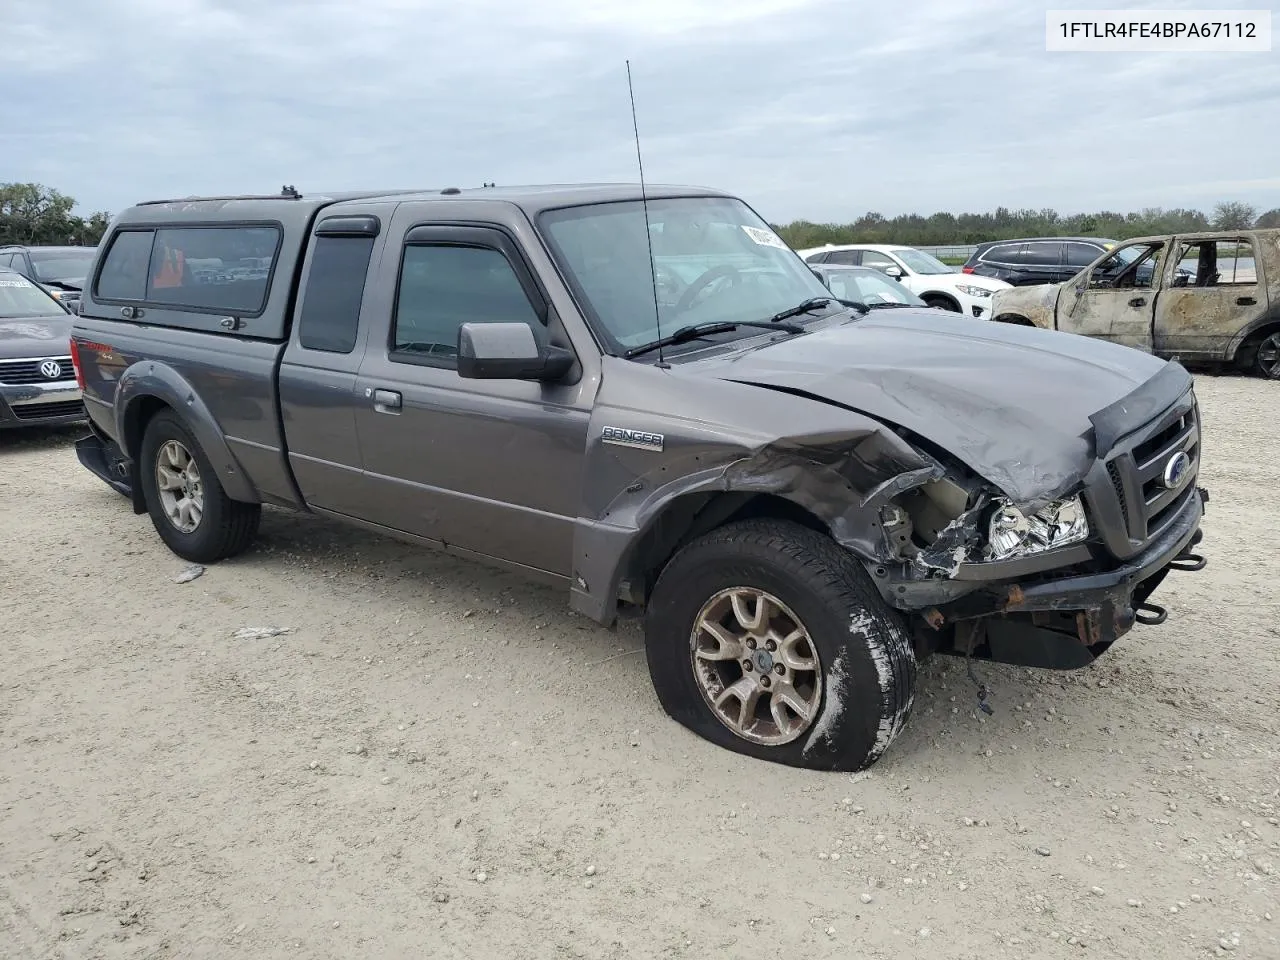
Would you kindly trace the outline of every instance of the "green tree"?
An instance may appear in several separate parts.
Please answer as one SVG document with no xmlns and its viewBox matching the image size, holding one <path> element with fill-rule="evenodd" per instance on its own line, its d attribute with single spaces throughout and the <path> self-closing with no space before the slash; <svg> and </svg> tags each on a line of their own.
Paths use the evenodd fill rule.
<svg viewBox="0 0 1280 960">
<path fill-rule="evenodd" d="M 1254 226 L 1259 229 L 1267 229 L 1280 228 L 1280 208 L 1274 208 L 1259 216 L 1255 222 Z"/>
<path fill-rule="evenodd" d="M 1256 208 L 1249 204 L 1233 201 L 1226 201 L 1216 204 L 1212 222 L 1215 229 L 1222 230 L 1238 230 L 1251 228 L 1257 216 Z"/>
<path fill-rule="evenodd" d="M 105 212 L 96 212 L 87 219 L 72 214 L 75 204 L 74 198 L 36 183 L 2 183 L 0 187 L 0 243 L 33 244 L 77 244 L 96 245 L 105 232 L 111 216 Z"/>
</svg>

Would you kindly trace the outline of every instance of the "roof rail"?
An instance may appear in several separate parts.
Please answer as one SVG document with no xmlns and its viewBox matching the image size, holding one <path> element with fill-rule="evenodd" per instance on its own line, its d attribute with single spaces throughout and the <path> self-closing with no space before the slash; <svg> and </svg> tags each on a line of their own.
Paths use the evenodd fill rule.
<svg viewBox="0 0 1280 960">
<path fill-rule="evenodd" d="M 217 201 L 286 199 L 291 200 L 301 200 L 302 196 L 293 185 L 285 185 L 279 194 L 265 195 L 234 195 L 198 196 L 140 201 L 134 206 L 160 205 L 181 202 Z"/>
</svg>

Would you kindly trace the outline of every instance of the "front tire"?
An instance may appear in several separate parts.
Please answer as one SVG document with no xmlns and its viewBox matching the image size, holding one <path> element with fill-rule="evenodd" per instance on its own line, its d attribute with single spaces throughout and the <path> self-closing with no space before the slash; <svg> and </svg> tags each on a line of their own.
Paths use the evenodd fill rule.
<svg viewBox="0 0 1280 960">
<path fill-rule="evenodd" d="M 211 463 L 187 425 L 172 412 L 160 412 L 150 421 L 144 434 L 140 452 L 140 470 L 144 499 L 157 533 L 173 552 L 184 559 L 198 563 L 212 563 L 240 553 L 250 544 L 257 532 L 262 506 L 232 500 L 226 494 Z"/>
<path fill-rule="evenodd" d="M 899 614 L 886 604 L 857 560 L 826 536 L 788 521 L 752 520 L 728 524 L 684 546 L 667 564 L 654 588 L 646 615 L 646 650 L 653 686 L 666 713 L 696 734 L 732 751 L 791 766 L 830 770 L 860 770 L 876 762 L 902 730 L 914 698 L 916 662 L 907 630 Z"/>
<path fill-rule="evenodd" d="M 951 312 L 962 312 L 958 303 L 946 297 L 934 295 L 921 297 L 929 307 L 945 310 Z"/>
</svg>

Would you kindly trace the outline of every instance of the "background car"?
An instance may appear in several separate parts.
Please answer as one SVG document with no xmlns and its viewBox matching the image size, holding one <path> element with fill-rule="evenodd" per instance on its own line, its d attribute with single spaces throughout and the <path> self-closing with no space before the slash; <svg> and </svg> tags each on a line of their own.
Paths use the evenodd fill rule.
<svg viewBox="0 0 1280 960">
<path fill-rule="evenodd" d="M 978 276 L 967 276 L 929 254 L 911 247 L 893 245 L 847 244 L 796 251 L 809 265 L 838 264 L 870 267 L 901 282 L 907 289 L 918 296 L 929 306 L 964 313 L 980 319 L 990 319 L 991 296 L 997 290 L 1009 287 L 1004 281 Z"/>
<path fill-rule="evenodd" d="M 870 267 L 850 266 L 835 264 L 810 264 L 811 268 L 835 296 L 843 300 L 860 302 L 872 309 L 903 307 L 930 308 L 927 304 L 899 282 Z"/>
<path fill-rule="evenodd" d="M 962 268 L 962 273 L 999 279 L 1015 286 L 1064 282 L 1117 245 L 1116 241 L 1104 238 L 1050 237 L 990 241 L 979 244 Z"/>
<path fill-rule="evenodd" d="M 0 269 L 0 429 L 65 424 L 85 419 L 83 400 L 70 355 L 71 316 L 68 310 L 39 286 L 17 272 Z"/>
<path fill-rule="evenodd" d="M 28 246 L 8 245 L 0 247 L 0 270 L 8 268 L 37 283 L 58 300 L 74 310 L 97 250 L 94 246 Z"/>
</svg>

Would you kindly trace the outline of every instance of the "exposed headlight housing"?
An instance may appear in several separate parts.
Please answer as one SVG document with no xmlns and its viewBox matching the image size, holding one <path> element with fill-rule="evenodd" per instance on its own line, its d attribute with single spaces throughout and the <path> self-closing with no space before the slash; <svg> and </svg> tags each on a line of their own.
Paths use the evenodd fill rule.
<svg viewBox="0 0 1280 960">
<path fill-rule="evenodd" d="M 975 286 L 963 284 L 957 284 L 955 288 L 957 291 L 965 295 L 978 298 L 987 298 L 993 295 L 993 290 Z"/>
<path fill-rule="evenodd" d="M 1021 558 L 1083 541 L 1088 538 L 1090 531 L 1084 507 L 1079 495 L 1055 502 L 1028 516 L 1004 498 L 995 500 L 995 510 L 988 523 L 987 542 L 982 552 L 982 560 L 997 561 Z"/>
</svg>

